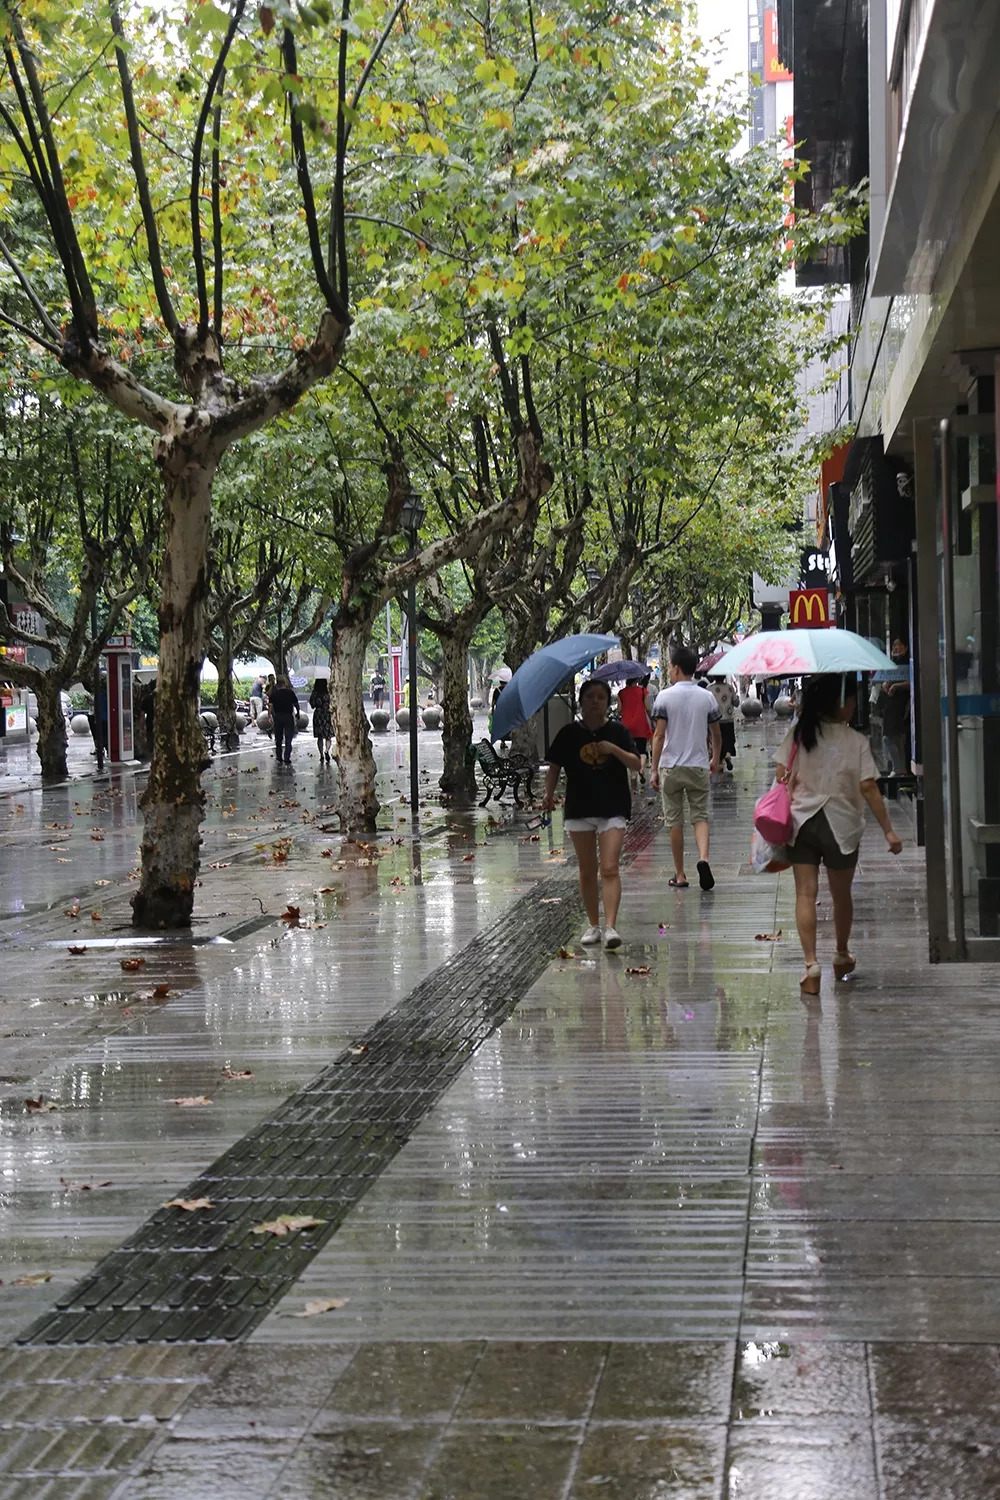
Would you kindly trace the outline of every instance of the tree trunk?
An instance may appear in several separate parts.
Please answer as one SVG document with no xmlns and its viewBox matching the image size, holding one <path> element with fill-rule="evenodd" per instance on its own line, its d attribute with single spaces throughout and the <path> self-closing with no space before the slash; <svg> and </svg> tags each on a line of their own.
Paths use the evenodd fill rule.
<svg viewBox="0 0 1000 1500">
<path fill-rule="evenodd" d="M 190 926 L 199 861 L 200 824 L 205 802 L 200 776 L 208 763 L 197 708 L 204 639 L 207 555 L 215 461 L 176 438 L 161 444 L 161 459 L 166 486 L 164 547 L 160 583 L 160 646 L 152 761 L 147 789 L 140 800 L 144 814 L 140 885 L 132 901 L 134 926 L 159 929 Z"/>
<path fill-rule="evenodd" d="M 60 694 L 61 685 L 48 672 L 36 679 L 35 686 L 38 708 L 37 725 L 38 729 L 37 748 L 43 781 L 63 781 L 68 777 L 66 722 L 62 712 Z"/>
<path fill-rule="evenodd" d="M 473 721 L 469 706 L 468 667 L 469 644 L 477 623 L 471 621 L 465 629 L 458 625 L 450 632 L 439 637 L 442 654 L 442 672 L 443 744 L 444 766 L 439 785 L 444 792 L 457 797 L 473 797 L 476 791 L 475 767 L 467 762 L 467 753 L 472 741 Z"/>
<path fill-rule="evenodd" d="M 236 702 L 233 681 L 233 663 L 232 632 L 228 625 L 224 625 L 221 634 L 221 645 L 216 665 L 218 671 L 217 714 L 219 721 L 220 748 L 231 751 L 239 747 L 239 735 L 236 723 Z"/>
<path fill-rule="evenodd" d="M 336 619 L 334 645 L 331 661 L 330 692 L 339 779 L 338 815 L 343 833 L 374 833 L 379 808 L 375 785 L 375 764 L 363 698 L 363 675 L 365 655 L 372 628 L 372 620 L 364 615 Z"/>
</svg>

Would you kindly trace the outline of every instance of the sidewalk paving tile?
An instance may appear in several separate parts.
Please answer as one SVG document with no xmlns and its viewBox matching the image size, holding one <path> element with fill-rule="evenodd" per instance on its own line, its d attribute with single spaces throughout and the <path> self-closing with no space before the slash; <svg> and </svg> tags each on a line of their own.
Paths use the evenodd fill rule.
<svg viewBox="0 0 1000 1500">
<path fill-rule="evenodd" d="M 279 777 L 253 750 L 213 766 L 195 936 L 219 941 L 149 947 L 140 982 L 123 983 L 118 940 L 134 952 L 127 902 L 137 839 L 136 776 L 0 797 L 3 1051 L 0 1116 L 0 1338 L 12 1338 L 56 1302 L 72 1308 L 74 1338 L 180 1342 L 0 1348 L 0 1500 L 224 1500 L 227 1495 L 348 1500 L 583 1500 L 592 1495 L 680 1500 L 976 1500 L 999 1491 L 1000 1281 L 997 1258 L 1000 1013 L 993 970 L 926 964 L 919 850 L 894 863 L 869 836 L 856 880 L 858 976 L 834 986 L 829 898 L 819 899 L 824 991 L 816 1005 L 800 1001 L 791 882 L 747 873 L 749 808 L 767 781 L 781 725 L 742 729 L 737 771 L 713 789 L 713 893 L 670 891 L 664 835 L 632 835 L 617 956 L 578 947 L 576 885 L 555 826 L 535 841 L 518 817 L 426 808 L 422 841 L 410 845 L 404 743 L 388 736 L 378 747 L 386 806 L 376 850 L 348 849 L 328 827 L 331 780 L 300 741 L 293 775 Z M 293 1208 L 336 1220 L 336 1231 L 263 1246 L 250 1233 L 263 1213 Z M 161 1205 L 190 1185 L 214 1204 L 183 1219 Z M 309 925 L 289 932 L 276 918 L 291 901 Z M 295 840 L 287 866 L 269 857 L 281 835 Z M 204 1094 L 212 1105 L 181 1109 L 170 1099 Z M 447 1029 L 433 1000 L 451 984 Z M 58 1108 L 32 1114 L 23 1101 L 40 1095 Z M 440 749 L 421 738 L 424 773 Z M 165 1005 L 150 998 L 154 981 L 170 985 Z M 342 1305 L 302 1317 L 312 1299 Z M 42 1271 L 50 1283 L 11 1285 Z"/>
</svg>

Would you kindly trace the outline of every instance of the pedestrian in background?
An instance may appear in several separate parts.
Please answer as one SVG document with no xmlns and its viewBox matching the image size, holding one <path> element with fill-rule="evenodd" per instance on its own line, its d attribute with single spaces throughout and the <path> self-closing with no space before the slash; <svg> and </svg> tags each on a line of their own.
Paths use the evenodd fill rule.
<svg viewBox="0 0 1000 1500">
<path fill-rule="evenodd" d="M 665 822 L 669 828 L 674 874 L 667 884 L 682 889 L 689 887 L 684 864 L 684 824 L 685 802 L 693 829 L 698 854 L 697 871 L 701 890 L 711 890 L 715 883 L 709 861 L 708 798 L 710 775 L 718 772 L 721 748 L 720 711 L 713 694 L 693 681 L 699 658 L 695 649 L 681 645 L 671 650 L 670 684 L 654 701 L 652 715 L 654 724 L 651 786 L 660 789 Z"/>
<path fill-rule="evenodd" d="M 728 772 L 733 772 L 733 759 L 736 755 L 735 716 L 737 701 L 736 691 L 730 679 L 709 679 L 708 686 L 715 698 L 720 711 L 721 756 Z"/>
<path fill-rule="evenodd" d="M 324 678 L 317 678 L 310 696 L 310 705 L 313 711 L 312 727 L 318 750 L 320 760 L 329 763 L 331 758 L 333 731 L 332 722 L 331 703 L 328 680 Z"/>
<path fill-rule="evenodd" d="M 577 858 L 579 882 L 589 924 L 580 941 L 585 945 L 601 944 L 598 872 L 605 919 L 603 938 L 605 948 L 615 950 L 623 943 L 615 927 L 621 898 L 620 855 L 631 807 L 629 772 L 638 770 L 640 761 L 626 727 L 608 720 L 611 698 L 610 687 L 604 681 L 586 681 L 579 692 L 581 719 L 560 728 L 546 754 L 548 767 L 541 808 L 552 811 L 560 769 L 566 770 L 567 786 L 564 810 L 564 829 L 569 832 Z"/>
<path fill-rule="evenodd" d="M 820 993 L 821 970 L 816 951 L 816 908 L 820 864 L 825 865 L 832 902 L 836 945 L 833 963 L 835 979 L 843 979 L 857 967 L 849 946 L 853 917 L 852 885 L 865 823 L 865 803 L 871 809 L 894 856 L 899 854 L 903 845 L 893 829 L 876 780 L 878 774 L 867 738 L 848 725 L 856 706 L 857 686 L 854 677 L 822 675 L 809 678 L 803 688 L 801 713 L 777 751 L 776 775 L 789 789 L 794 835 L 784 854 L 794 868 L 796 896 L 796 921 L 806 967 L 799 986 L 803 996 Z"/>
<path fill-rule="evenodd" d="M 636 682 L 624 684 L 619 690 L 618 701 L 621 722 L 631 735 L 635 750 L 640 759 L 638 780 L 643 785 L 648 745 L 653 733 L 649 692 L 650 674 Z M 633 782 L 633 794 L 636 789 Z"/>
<path fill-rule="evenodd" d="M 287 678 L 281 675 L 277 680 L 268 698 L 269 710 L 272 716 L 276 756 L 278 763 L 290 764 L 292 739 L 297 729 L 297 719 L 300 709 L 299 701 Z"/>
<path fill-rule="evenodd" d="M 250 697 L 250 711 L 252 720 L 254 724 L 263 710 L 265 680 L 259 674 L 251 686 Z"/>
</svg>

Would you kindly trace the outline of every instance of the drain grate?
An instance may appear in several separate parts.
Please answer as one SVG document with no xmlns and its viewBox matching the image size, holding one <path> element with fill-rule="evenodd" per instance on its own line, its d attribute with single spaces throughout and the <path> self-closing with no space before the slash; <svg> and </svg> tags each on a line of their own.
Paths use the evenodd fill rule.
<svg viewBox="0 0 1000 1500">
<path fill-rule="evenodd" d="M 575 874 L 564 871 L 540 881 L 496 922 L 440 967 L 348 1050 L 207 1168 L 179 1197 L 211 1199 L 212 1207 L 190 1215 L 162 1208 L 17 1338 L 19 1344 L 71 1344 L 167 1341 L 237 1340 L 247 1335 L 295 1282 L 464 1067 L 471 1055 L 504 1021 L 580 922 Z M 322 1223 L 283 1238 L 253 1234 L 254 1226 L 284 1214 L 316 1217 Z M 653 836 L 649 818 L 630 829 L 625 858 L 632 858 Z M 563 901 L 542 905 L 542 896 L 562 895 Z"/>
</svg>

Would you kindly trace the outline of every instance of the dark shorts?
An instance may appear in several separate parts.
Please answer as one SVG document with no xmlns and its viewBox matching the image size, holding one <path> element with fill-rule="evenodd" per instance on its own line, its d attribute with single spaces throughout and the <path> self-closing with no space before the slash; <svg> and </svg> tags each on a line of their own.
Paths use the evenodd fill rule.
<svg viewBox="0 0 1000 1500">
<path fill-rule="evenodd" d="M 800 827 L 794 843 L 785 849 L 785 856 L 791 864 L 818 866 L 822 864 L 831 870 L 845 870 L 854 868 L 858 860 L 858 849 L 846 854 L 840 849 L 824 811 L 820 810 Z"/>
<path fill-rule="evenodd" d="M 734 756 L 736 752 L 735 722 L 722 720 L 720 724 L 722 754 Z"/>
<path fill-rule="evenodd" d="M 633 741 L 635 753 L 641 756 L 646 754 L 647 751 L 648 739 L 635 736 L 633 736 Z"/>
</svg>

